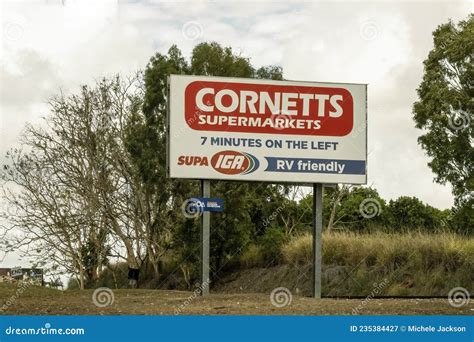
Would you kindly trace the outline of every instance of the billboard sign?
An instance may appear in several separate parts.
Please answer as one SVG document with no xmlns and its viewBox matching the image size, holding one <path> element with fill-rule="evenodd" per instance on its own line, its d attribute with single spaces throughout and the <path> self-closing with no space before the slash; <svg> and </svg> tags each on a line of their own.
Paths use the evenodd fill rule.
<svg viewBox="0 0 474 342">
<path fill-rule="evenodd" d="M 168 116 L 168 170 L 171 178 L 211 179 L 303 183 L 343 183 L 366 184 L 367 152 L 367 86 L 363 84 L 322 83 L 194 76 L 172 75 L 169 81 L 170 86 Z"/>
</svg>

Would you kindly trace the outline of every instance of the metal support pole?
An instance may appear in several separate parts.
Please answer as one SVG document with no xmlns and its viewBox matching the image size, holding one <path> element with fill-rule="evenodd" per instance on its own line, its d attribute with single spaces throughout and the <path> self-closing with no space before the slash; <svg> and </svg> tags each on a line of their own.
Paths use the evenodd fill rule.
<svg viewBox="0 0 474 342">
<path fill-rule="evenodd" d="M 201 253 L 200 277 L 201 295 L 206 297 L 209 293 L 209 285 L 210 281 L 209 274 L 209 261 L 210 239 L 210 212 L 203 212 L 201 218 Z M 210 197 L 210 180 L 201 180 L 201 197 Z"/>
<path fill-rule="evenodd" d="M 322 266 L 321 268 L 322 260 L 322 222 L 323 200 L 323 185 L 318 183 L 313 185 L 313 203 L 312 207 L 313 243 L 313 297 L 320 299 L 321 297 L 321 284 Z"/>
</svg>

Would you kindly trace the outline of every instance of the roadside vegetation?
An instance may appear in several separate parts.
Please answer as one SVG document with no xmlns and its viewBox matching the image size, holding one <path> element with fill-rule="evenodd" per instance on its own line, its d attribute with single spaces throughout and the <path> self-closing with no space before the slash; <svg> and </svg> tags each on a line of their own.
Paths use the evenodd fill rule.
<svg viewBox="0 0 474 342">
<path fill-rule="evenodd" d="M 376 296 L 446 296 L 451 289 L 459 285 L 474 292 L 474 239 L 454 233 L 428 233 L 424 232 L 390 233 L 385 232 L 359 233 L 344 231 L 334 231 L 323 233 L 323 296 L 366 296 L 376 289 Z M 312 238 L 309 232 L 292 237 L 272 251 L 265 250 L 263 245 L 250 244 L 236 260 L 230 261 L 225 270 L 221 272 L 213 285 L 213 292 L 243 293 L 252 292 L 269 292 L 274 288 L 281 286 L 287 287 L 296 294 L 307 295 L 311 293 L 311 282 Z M 163 265 L 163 273 L 161 277 L 144 279 L 141 286 L 147 288 L 191 290 L 195 288 L 194 283 L 189 284 L 180 267 L 170 258 Z M 98 285 L 113 288 L 127 288 L 127 269 L 126 264 L 109 265 L 103 273 Z M 268 260 L 268 254 L 278 255 L 277 259 Z M 74 281 L 70 283 L 71 290 L 78 287 Z"/>
<path fill-rule="evenodd" d="M 323 260 L 327 269 L 337 269 L 338 265 L 341 271 L 337 277 L 337 283 L 333 280 L 329 281 L 334 287 L 325 289 L 333 295 L 367 295 L 373 290 L 374 284 L 381 289 L 376 295 L 399 296 L 444 296 L 454 287 L 459 286 L 466 287 L 470 292 L 474 291 L 474 239 L 465 237 L 452 233 L 442 233 L 430 234 L 418 232 L 392 234 L 383 232 L 367 234 L 360 234 L 348 232 L 335 232 L 323 234 Z M 308 233 L 291 240 L 282 247 L 283 262 L 292 265 L 308 265 L 312 256 L 311 237 Z"/>
</svg>

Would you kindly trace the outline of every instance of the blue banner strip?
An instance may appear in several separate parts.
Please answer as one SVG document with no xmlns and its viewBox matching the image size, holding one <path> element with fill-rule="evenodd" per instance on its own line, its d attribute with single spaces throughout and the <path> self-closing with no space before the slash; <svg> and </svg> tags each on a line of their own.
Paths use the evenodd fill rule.
<svg viewBox="0 0 474 342">
<path fill-rule="evenodd" d="M 115 342 L 128 341 L 204 341 L 208 342 L 217 341 L 256 341 L 260 342 L 299 341 L 404 341 L 430 341 L 473 342 L 474 317 L 470 316 L 0 316 L 0 342 L 15 341 L 111 341 Z M 57 333 L 61 328 L 61 334 Z"/>
<path fill-rule="evenodd" d="M 365 161 L 361 160 L 347 160 L 325 159 L 297 158 L 275 157 L 265 157 L 268 165 L 265 171 L 276 172 L 307 173 L 343 174 L 360 175 L 365 175 L 366 165 Z"/>
</svg>

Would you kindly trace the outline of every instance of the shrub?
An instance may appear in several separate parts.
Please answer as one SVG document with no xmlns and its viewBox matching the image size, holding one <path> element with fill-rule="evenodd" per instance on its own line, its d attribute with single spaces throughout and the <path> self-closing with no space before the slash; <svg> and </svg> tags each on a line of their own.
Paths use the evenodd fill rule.
<svg viewBox="0 0 474 342">
<path fill-rule="evenodd" d="M 293 264 L 307 264 L 311 262 L 312 258 L 312 238 L 310 234 L 305 234 L 295 238 L 292 238 L 289 242 L 282 246 L 282 253 L 283 259 L 286 263 Z"/>
<path fill-rule="evenodd" d="M 252 244 L 243 252 L 240 258 L 240 265 L 245 268 L 261 267 L 265 267 L 264 259 L 261 247 L 260 247 L 256 245 Z"/>
<path fill-rule="evenodd" d="M 390 201 L 387 209 L 389 214 L 389 218 L 390 226 L 394 229 L 398 231 L 405 229 L 413 229 L 422 228 L 432 232 L 441 230 L 443 223 L 443 219 L 446 215 L 442 211 L 425 204 L 416 198 L 412 197 L 402 196 L 395 200 Z"/>
<path fill-rule="evenodd" d="M 259 238 L 259 243 L 261 250 L 263 261 L 267 265 L 271 265 L 278 264 L 281 260 L 282 255 L 281 250 L 282 245 L 286 242 L 286 237 L 282 229 L 278 227 L 272 226 L 266 230 L 262 237 Z"/>
</svg>

